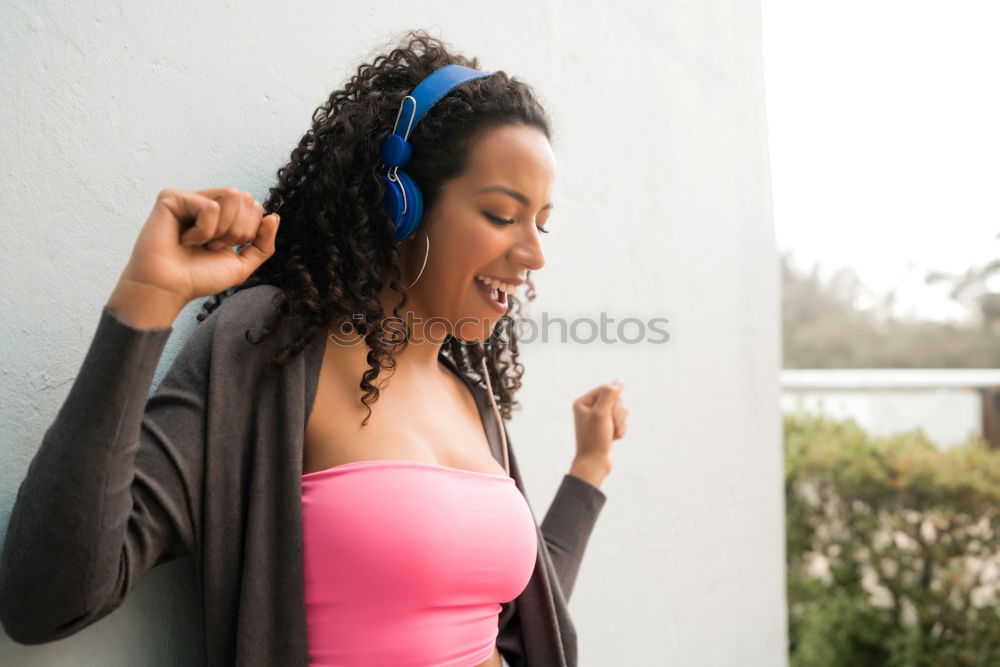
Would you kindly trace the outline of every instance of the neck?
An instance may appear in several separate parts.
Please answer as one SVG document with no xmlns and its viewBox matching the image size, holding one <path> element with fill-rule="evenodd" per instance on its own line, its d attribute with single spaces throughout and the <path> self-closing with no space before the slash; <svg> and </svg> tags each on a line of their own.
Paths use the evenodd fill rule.
<svg viewBox="0 0 1000 667">
<path fill-rule="evenodd" d="M 380 293 L 379 297 L 386 317 L 394 319 L 388 326 L 390 339 L 401 338 L 404 332 L 404 323 L 409 323 L 410 339 L 406 347 L 398 346 L 394 355 L 397 366 L 396 373 L 402 376 L 427 377 L 442 373 L 438 360 L 446 332 L 442 326 L 440 320 L 430 323 L 428 317 L 419 308 L 414 308 L 415 304 L 412 295 L 409 296 L 407 305 L 399 312 L 402 322 L 395 319 L 393 308 L 400 303 L 402 298 L 399 293 L 386 286 Z"/>
</svg>

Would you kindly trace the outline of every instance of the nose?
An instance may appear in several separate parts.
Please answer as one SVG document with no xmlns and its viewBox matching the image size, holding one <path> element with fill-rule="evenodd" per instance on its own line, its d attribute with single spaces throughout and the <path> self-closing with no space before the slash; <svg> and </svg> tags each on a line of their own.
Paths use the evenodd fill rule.
<svg viewBox="0 0 1000 667">
<path fill-rule="evenodd" d="M 544 253 L 541 247 L 540 239 L 541 233 L 537 231 L 533 226 L 528 233 L 527 238 L 520 237 L 518 242 L 512 247 L 510 258 L 514 264 L 523 265 L 529 270 L 540 270 L 545 264 L 545 260 Z"/>
</svg>

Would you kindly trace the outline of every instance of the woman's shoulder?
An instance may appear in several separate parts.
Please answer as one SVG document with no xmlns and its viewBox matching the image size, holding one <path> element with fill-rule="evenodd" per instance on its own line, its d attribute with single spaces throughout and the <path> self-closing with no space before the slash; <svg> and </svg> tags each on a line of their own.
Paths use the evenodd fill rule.
<svg viewBox="0 0 1000 667">
<path fill-rule="evenodd" d="M 252 365 L 262 351 L 263 344 L 258 346 L 250 345 L 244 332 L 250 330 L 256 340 L 260 335 L 260 331 L 279 306 L 271 301 L 282 291 L 274 285 L 258 285 L 223 297 L 220 303 L 190 329 L 171 364 L 173 373 L 195 374 L 199 377 L 219 371 L 229 372 L 229 366 L 236 364 Z"/>
<path fill-rule="evenodd" d="M 276 312 L 284 295 L 283 289 L 272 284 L 261 284 L 239 290 L 229 295 L 224 297 L 218 309 L 222 318 L 220 322 L 224 321 L 228 324 L 250 325 L 258 322 L 260 318 L 269 316 Z"/>
<path fill-rule="evenodd" d="M 221 302 L 212 312 L 209 317 L 215 317 L 214 329 L 217 335 L 234 333 L 242 337 L 244 332 L 249 329 L 257 338 L 264 327 L 270 325 L 280 306 L 281 300 L 285 298 L 283 290 L 273 284 L 261 284 L 237 291 L 223 298 Z"/>
<path fill-rule="evenodd" d="M 213 348 L 216 354 L 223 354 L 227 362 L 246 366 L 266 362 L 293 340 L 293 327 L 283 325 L 288 321 L 281 319 L 280 307 L 287 297 L 281 288 L 272 284 L 260 284 L 237 291 L 223 298 L 220 304 L 208 317 L 217 319 L 212 328 Z"/>
</svg>

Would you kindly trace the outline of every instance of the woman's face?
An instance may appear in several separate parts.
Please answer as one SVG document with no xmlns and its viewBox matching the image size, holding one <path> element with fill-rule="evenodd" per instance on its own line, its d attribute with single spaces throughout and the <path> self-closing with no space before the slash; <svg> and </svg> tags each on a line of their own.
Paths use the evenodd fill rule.
<svg viewBox="0 0 1000 667">
<path fill-rule="evenodd" d="M 430 240 L 430 250 L 422 275 L 410 290 L 407 308 L 415 316 L 423 318 L 424 327 L 414 326 L 413 331 L 443 343 L 445 332 L 468 342 L 488 340 L 500 317 L 509 309 L 509 299 L 502 295 L 503 303 L 497 303 L 477 276 L 496 278 L 514 288 L 515 295 L 524 294 L 527 271 L 541 269 L 545 263 L 541 228 L 545 226 L 552 210 L 551 197 L 555 174 L 555 159 L 548 140 L 543 133 L 532 127 L 518 125 L 498 128 L 482 136 L 471 148 L 469 166 L 464 174 L 445 183 L 433 210 L 427 211 L 416 233 L 401 245 L 403 284 L 408 285 L 416 278 L 424 261 L 426 246 L 425 231 Z M 427 320 L 437 318 L 430 327 Z"/>
</svg>

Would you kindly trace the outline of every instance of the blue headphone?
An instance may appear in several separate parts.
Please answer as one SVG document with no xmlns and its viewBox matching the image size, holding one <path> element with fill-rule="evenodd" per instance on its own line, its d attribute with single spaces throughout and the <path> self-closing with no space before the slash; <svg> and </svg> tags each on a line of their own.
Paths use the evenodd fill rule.
<svg viewBox="0 0 1000 667">
<path fill-rule="evenodd" d="M 450 64 L 441 67 L 423 79 L 410 94 L 403 98 L 393 130 L 381 143 L 381 161 L 384 166 L 379 172 L 379 176 L 386 186 L 382 202 L 392 219 L 395 230 L 395 240 L 400 242 L 410 237 L 418 229 L 423 212 L 423 197 L 418 185 L 407 172 L 399 169 L 408 163 L 412 156 L 412 146 L 407 140 L 411 131 L 423 116 L 434 104 L 455 87 L 465 81 L 489 75 L 490 73 L 455 64 Z M 400 121 L 404 107 L 410 109 L 405 132 L 401 132 Z"/>
</svg>

